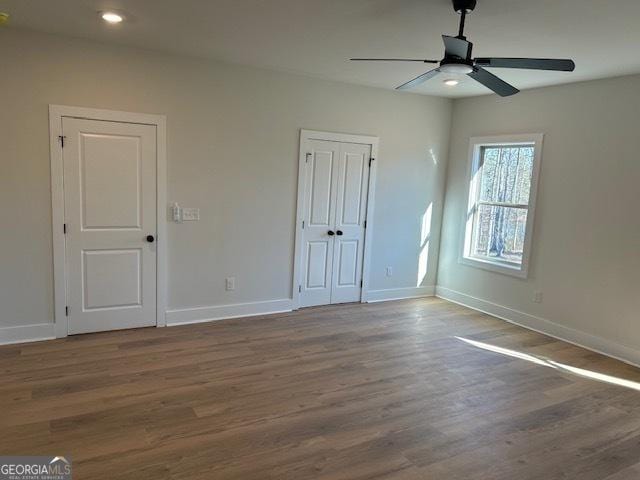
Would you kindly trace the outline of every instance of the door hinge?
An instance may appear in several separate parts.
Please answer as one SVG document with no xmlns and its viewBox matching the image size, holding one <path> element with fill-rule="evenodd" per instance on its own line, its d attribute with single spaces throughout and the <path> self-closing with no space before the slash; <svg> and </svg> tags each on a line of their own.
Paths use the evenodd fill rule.
<svg viewBox="0 0 640 480">
<path fill-rule="evenodd" d="M 67 225 L 65 222 L 63 225 L 63 234 L 66 234 L 67 232 Z"/>
<path fill-rule="evenodd" d="M 305 227 L 305 222 L 303 219 L 302 224 L 302 229 L 306 228 Z"/>
<path fill-rule="evenodd" d="M 68 318 L 69 314 L 69 310 L 70 310 L 69 306 L 65 306 L 65 316 L 67 316 Z"/>
<path fill-rule="evenodd" d="M 61 148 L 64 148 L 65 144 L 65 142 L 66 136 L 62 135 L 60 135 L 58 136 L 61 146 Z"/>
<path fill-rule="evenodd" d="M 299 293 L 301 293 L 301 285 L 299 285 Z"/>
<path fill-rule="evenodd" d="M 364 223 L 364 227 L 366 230 L 367 226 L 367 220 L 365 220 Z"/>
<path fill-rule="evenodd" d="M 363 280 L 361 280 L 360 285 L 361 289 L 363 286 Z"/>
<path fill-rule="evenodd" d="M 312 153 L 306 153 L 306 163 L 308 163 L 309 159 L 312 155 Z"/>
<path fill-rule="evenodd" d="M 369 160 L 369 167 L 371 167 L 372 162 L 375 161 L 375 158 L 371 157 Z"/>
</svg>

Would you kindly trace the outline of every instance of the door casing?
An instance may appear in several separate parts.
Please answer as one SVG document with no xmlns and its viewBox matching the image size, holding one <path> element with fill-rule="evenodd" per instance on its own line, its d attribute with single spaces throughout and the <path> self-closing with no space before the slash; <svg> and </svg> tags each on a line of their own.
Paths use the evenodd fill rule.
<svg viewBox="0 0 640 480">
<path fill-rule="evenodd" d="M 68 330 L 66 311 L 67 301 L 65 238 L 63 227 L 65 222 L 64 201 L 64 166 L 62 145 L 60 139 L 62 132 L 62 120 L 64 117 L 137 124 L 156 126 L 157 149 L 156 190 L 157 241 L 156 269 L 156 326 L 161 327 L 166 326 L 167 271 L 166 266 L 167 239 L 166 232 L 166 195 L 167 187 L 166 164 L 166 116 L 162 115 L 135 113 L 79 107 L 55 105 L 49 105 L 50 150 L 52 206 L 53 271 L 54 275 L 54 317 L 56 338 L 66 337 Z"/>
<path fill-rule="evenodd" d="M 303 231 L 302 224 L 304 217 L 305 180 L 306 152 L 305 145 L 308 140 L 321 140 L 337 142 L 362 144 L 371 146 L 371 155 L 373 159 L 369 173 L 369 182 L 367 198 L 367 211 L 364 243 L 361 299 L 361 303 L 368 302 L 370 264 L 371 260 L 371 248 L 372 234 L 374 225 L 373 220 L 375 190 L 378 158 L 379 140 L 377 136 L 336 133 L 301 129 L 300 134 L 297 205 L 295 235 L 294 260 L 294 266 L 292 292 L 292 309 L 300 309 L 300 295 L 302 256 Z"/>
</svg>

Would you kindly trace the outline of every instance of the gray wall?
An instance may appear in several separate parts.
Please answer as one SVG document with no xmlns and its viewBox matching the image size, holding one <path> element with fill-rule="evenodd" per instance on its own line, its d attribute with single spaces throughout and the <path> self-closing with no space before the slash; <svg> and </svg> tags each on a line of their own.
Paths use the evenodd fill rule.
<svg viewBox="0 0 640 480">
<path fill-rule="evenodd" d="M 448 167 L 438 284 L 452 291 L 547 320 L 568 328 L 639 350 L 640 234 L 640 160 L 636 146 L 640 113 L 640 76 L 634 76 L 527 91 L 507 99 L 488 96 L 454 101 L 446 100 L 337 83 L 263 70 L 117 47 L 3 28 L 0 32 L 0 55 L 2 59 L 0 129 L 0 327 L 52 322 L 51 218 L 47 107 L 50 103 L 162 114 L 168 115 L 169 200 L 201 209 L 201 222 L 169 225 L 169 309 L 282 299 L 290 297 L 299 128 L 379 135 L 381 140 L 377 189 L 371 289 L 409 288 L 435 283 L 445 171 Z M 542 131 L 545 137 L 530 274 L 526 281 L 458 264 L 461 215 L 466 195 L 467 144 L 471 136 Z M 423 215 L 433 204 L 426 278 L 418 280 Z M 224 292 L 224 276 L 237 276 L 236 292 Z M 536 289 L 544 293 L 542 305 L 531 302 Z M 393 266 L 394 277 L 384 276 L 385 266 Z"/>
<path fill-rule="evenodd" d="M 640 75 L 526 91 L 507 100 L 492 96 L 455 100 L 447 178 L 446 198 L 439 266 L 438 285 L 457 292 L 521 312 L 640 351 L 640 155 L 637 148 L 640 131 Z M 536 132 L 545 133 L 529 278 L 524 280 L 463 265 L 457 262 L 461 247 L 460 231 L 467 193 L 466 174 L 470 136 Z M 543 304 L 532 303 L 535 290 L 543 291 Z"/>
<path fill-rule="evenodd" d="M 168 115 L 168 201 L 202 209 L 200 223 L 169 224 L 169 309 L 210 306 L 288 298 L 291 294 L 299 128 L 378 135 L 380 142 L 371 289 L 409 288 L 417 285 L 422 217 L 429 205 L 433 204 L 428 273 L 421 284 L 434 286 L 451 109 L 451 100 L 387 91 L 196 59 L 183 58 L 4 28 L 0 33 L 1 72 L 0 77 L 0 205 L 0 327 L 46 323 L 53 320 L 50 172 L 48 137 L 48 103 Z M 234 275 L 237 279 L 236 292 L 224 291 L 224 277 Z M 393 266 L 394 276 L 384 276 L 385 266 Z"/>
</svg>

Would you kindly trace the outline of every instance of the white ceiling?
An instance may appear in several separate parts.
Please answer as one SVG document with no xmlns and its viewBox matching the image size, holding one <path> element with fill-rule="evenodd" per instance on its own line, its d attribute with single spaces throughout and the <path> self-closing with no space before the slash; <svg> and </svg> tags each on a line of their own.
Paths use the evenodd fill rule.
<svg viewBox="0 0 640 480">
<path fill-rule="evenodd" d="M 395 56 L 440 59 L 443 53 L 441 34 L 456 35 L 459 16 L 453 12 L 450 0 L 101 0 L 0 0 L 0 11 L 11 13 L 10 28 L 24 28 L 88 38 L 106 42 L 221 60 L 377 87 L 392 88 L 431 68 L 422 64 L 366 64 L 349 62 L 348 58 L 357 56 L 374 57 Z M 476 10 L 468 19 L 466 32 L 477 56 L 552 57 L 573 58 L 578 66 L 573 73 L 523 71 L 494 69 L 505 80 L 522 89 L 640 72 L 640 27 L 640 0 L 479 0 Z M 457 87 L 445 87 L 438 77 L 416 90 L 421 93 L 444 96 L 468 96 L 489 92 L 466 76 Z M 128 20 L 119 26 L 108 26 L 98 18 L 97 10 L 116 9 L 126 14 Z"/>
</svg>

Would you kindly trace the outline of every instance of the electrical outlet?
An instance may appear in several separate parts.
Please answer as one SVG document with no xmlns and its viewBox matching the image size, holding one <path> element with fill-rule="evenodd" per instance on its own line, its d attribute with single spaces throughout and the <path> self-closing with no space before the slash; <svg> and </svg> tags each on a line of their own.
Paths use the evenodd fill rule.
<svg viewBox="0 0 640 480">
<path fill-rule="evenodd" d="M 542 303 L 543 299 L 543 293 L 540 291 L 535 291 L 532 299 L 534 303 Z"/>
<path fill-rule="evenodd" d="M 235 277 L 227 277 L 225 283 L 225 287 L 227 291 L 231 291 L 235 290 Z"/>
<path fill-rule="evenodd" d="M 385 270 L 385 273 L 387 277 L 392 277 L 393 275 L 393 270 L 391 266 L 387 266 Z"/>
</svg>

